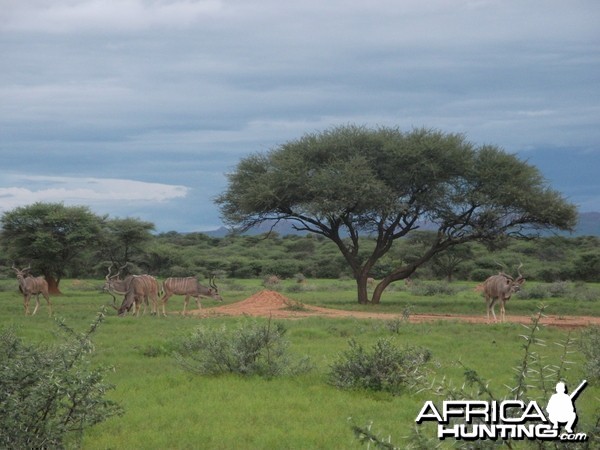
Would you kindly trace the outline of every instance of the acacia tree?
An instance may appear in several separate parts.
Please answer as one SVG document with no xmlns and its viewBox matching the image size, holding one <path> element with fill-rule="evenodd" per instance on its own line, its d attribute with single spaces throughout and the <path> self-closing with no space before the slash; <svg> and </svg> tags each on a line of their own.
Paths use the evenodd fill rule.
<svg viewBox="0 0 600 450">
<path fill-rule="evenodd" d="M 331 240 L 337 245 L 356 279 L 359 303 L 378 303 L 385 288 L 391 283 L 408 277 L 421 265 L 450 247 L 471 241 L 490 241 L 502 236 L 551 228 L 572 229 L 576 221 L 576 208 L 548 186 L 537 169 L 494 146 L 475 146 L 460 135 L 425 129 L 403 132 L 395 128 L 370 128 L 348 125 L 310 134 L 283 144 L 266 153 L 251 155 L 241 160 L 234 171 L 228 175 L 228 189 L 216 199 L 226 224 L 246 229 L 266 221 L 292 220 L 297 230 L 315 233 Z M 418 229 L 424 223 L 436 229 L 435 237 L 421 255 L 390 270 L 373 291 L 372 298 L 368 298 L 367 279 L 375 263 L 391 249 L 395 241 Z M 375 246 L 366 253 L 363 249 L 364 239 L 375 239 Z"/>
<path fill-rule="evenodd" d="M 102 236 L 99 241 L 99 245 L 100 249 L 99 254 L 101 259 L 110 261 L 115 267 L 121 267 L 130 261 L 140 265 L 142 261 L 146 245 L 152 240 L 152 232 L 155 227 L 153 223 L 134 218 L 127 218 L 123 219 L 116 219 L 106 220 L 104 224 Z"/>
<path fill-rule="evenodd" d="M 3 245 L 8 257 L 14 261 L 32 264 L 32 269 L 41 272 L 48 283 L 50 294 L 60 294 L 59 285 L 61 278 L 65 275 L 68 265 L 83 253 L 94 248 L 104 219 L 92 213 L 87 207 L 81 206 L 68 207 L 61 203 L 38 203 L 16 208 L 3 214 L 0 222 L 2 226 L 1 236 Z"/>
</svg>

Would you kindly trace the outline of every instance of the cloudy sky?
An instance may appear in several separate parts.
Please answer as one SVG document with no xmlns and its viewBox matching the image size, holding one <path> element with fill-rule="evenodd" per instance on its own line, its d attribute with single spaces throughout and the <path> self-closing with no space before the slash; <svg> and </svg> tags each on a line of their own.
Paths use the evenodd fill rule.
<svg viewBox="0 0 600 450">
<path fill-rule="evenodd" d="M 213 199 L 226 188 L 226 176 L 243 156 L 267 150 L 303 134 L 349 123 L 371 126 L 425 127 L 463 133 L 476 144 L 495 144 L 539 167 L 550 183 L 584 211 L 600 211 L 600 4 L 599 0 L 308 0 L 289 2 L 274 0 L 0 0 L 0 212 L 38 201 L 90 206 L 94 212 L 115 217 L 135 217 L 155 223 L 158 231 L 188 231 L 217 229 L 221 223 Z"/>
</svg>

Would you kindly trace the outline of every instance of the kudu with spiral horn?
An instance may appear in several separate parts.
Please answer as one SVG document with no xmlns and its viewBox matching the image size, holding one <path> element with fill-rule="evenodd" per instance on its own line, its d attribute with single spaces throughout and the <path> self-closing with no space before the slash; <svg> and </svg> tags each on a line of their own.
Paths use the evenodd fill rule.
<svg viewBox="0 0 600 450">
<path fill-rule="evenodd" d="M 23 269 L 18 269 L 13 262 L 12 268 L 16 273 L 17 279 L 19 283 L 19 289 L 23 295 L 25 315 L 29 315 L 29 305 L 32 294 L 36 296 L 36 305 L 31 315 L 35 315 L 40 305 L 39 296 L 41 293 L 47 302 L 50 316 L 52 313 L 52 305 L 49 297 L 48 288 L 48 284 L 43 276 L 35 277 L 31 276 L 29 272 L 31 269 L 31 265 Z"/>
<path fill-rule="evenodd" d="M 521 273 L 520 270 L 523 265 L 522 262 L 517 269 L 518 276 L 516 279 L 506 273 L 501 272 L 486 279 L 482 285 L 482 290 L 486 301 L 487 311 L 487 320 L 490 321 L 490 310 L 496 323 L 497 320 L 494 309 L 496 303 L 500 302 L 500 309 L 501 321 L 505 322 L 505 303 L 511 298 L 512 294 L 519 291 L 526 280 Z"/>
</svg>

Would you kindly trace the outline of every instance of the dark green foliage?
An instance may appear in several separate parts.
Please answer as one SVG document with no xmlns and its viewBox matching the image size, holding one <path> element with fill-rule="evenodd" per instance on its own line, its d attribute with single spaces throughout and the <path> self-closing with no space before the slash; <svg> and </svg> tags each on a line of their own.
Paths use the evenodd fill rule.
<svg viewBox="0 0 600 450">
<path fill-rule="evenodd" d="M 224 326 L 219 329 L 212 329 L 205 327 L 198 328 L 195 332 L 181 347 L 175 355 L 180 364 L 186 369 L 196 373 L 214 375 L 226 373 L 231 373 L 241 375 L 259 375 L 267 378 L 285 374 L 294 374 L 309 370 L 308 360 L 304 359 L 299 362 L 292 361 L 288 352 L 288 342 L 284 339 L 285 329 L 281 323 L 272 323 L 269 319 L 267 323 L 250 322 L 240 324 L 236 329 L 229 329 Z"/>
<path fill-rule="evenodd" d="M 292 220 L 297 229 L 330 239 L 338 249 L 357 284 L 358 303 L 379 303 L 383 292 L 390 283 L 407 278 L 433 258 L 460 244 L 479 241 L 494 247 L 507 236 L 549 229 L 571 230 L 576 222 L 576 209 L 556 191 L 550 189 L 538 169 L 496 147 L 488 145 L 477 147 L 458 134 L 451 134 L 423 128 L 404 133 L 396 128 L 371 128 L 347 125 L 312 134 L 285 143 L 265 154 L 254 154 L 240 161 L 235 171 L 228 175 L 228 189 L 217 198 L 224 220 L 231 225 L 246 229 L 268 221 Z M 377 264 L 400 238 L 412 235 L 421 228 L 423 221 L 436 231 L 413 255 L 402 255 L 393 265 Z M 468 254 L 457 252 L 450 258 L 437 257 L 436 270 L 451 279 Z M 366 289 L 367 278 L 374 273 L 381 275 L 379 285 L 371 293 Z"/>
<path fill-rule="evenodd" d="M 61 203 L 48 204 L 39 202 L 32 205 L 20 207 L 4 213 L 1 219 L 2 231 L 2 243 L 9 257 L 14 261 L 32 262 L 34 271 L 41 272 L 50 283 L 49 277 L 59 281 L 67 272 L 67 268 L 79 258 L 84 257 L 90 248 L 94 246 L 100 235 L 102 219 L 94 214 L 86 207 L 81 206 L 71 207 L 65 206 Z"/>
<path fill-rule="evenodd" d="M 129 262 L 146 269 L 150 265 L 143 257 L 146 245 L 153 239 L 151 233 L 154 229 L 154 224 L 137 219 L 129 218 L 108 220 L 104 223 L 102 237 L 99 243 L 100 249 L 99 253 L 100 259 L 114 263 L 115 267 L 120 267 Z"/>
<path fill-rule="evenodd" d="M 99 423 L 116 414 L 122 414 L 122 409 L 116 403 L 105 398 L 106 392 L 114 387 L 102 381 L 106 369 L 90 368 L 88 357 L 93 348 L 90 338 L 105 316 L 102 312 L 86 333 L 78 334 L 62 323 L 57 323 L 66 335 L 65 343 L 57 347 L 48 347 L 28 344 L 19 339 L 13 330 L 4 330 L 0 335 L 0 448 L 64 448 L 67 443 L 79 443 L 85 429 Z"/>
<path fill-rule="evenodd" d="M 346 389 L 362 389 L 389 392 L 393 394 L 398 394 L 407 389 L 415 386 L 422 382 L 425 372 L 425 365 L 431 357 L 430 351 L 422 348 L 410 347 L 400 348 L 394 345 L 390 339 L 379 339 L 374 345 L 370 352 L 366 350 L 352 338 L 349 342 L 349 349 L 339 355 L 337 360 L 331 366 L 329 376 L 329 383 L 339 388 Z"/>
<path fill-rule="evenodd" d="M 276 234 L 253 236 L 234 235 L 221 238 L 213 238 L 201 233 L 182 233 L 172 232 L 154 235 L 149 232 L 151 224 L 134 220 L 102 220 L 100 232 L 77 242 L 102 244 L 103 248 L 90 247 L 79 252 L 63 266 L 62 274 L 66 277 L 92 278 L 104 277 L 111 259 L 121 260 L 127 257 L 132 263 L 127 268 L 136 273 L 149 273 L 158 277 L 179 276 L 196 276 L 205 280 L 214 272 L 220 272 L 217 278 L 259 278 L 276 273 L 282 278 L 291 278 L 300 273 L 309 278 L 329 278 L 352 277 L 352 272 L 335 243 L 315 235 L 299 236 L 295 235 L 281 236 Z M 527 280 L 551 283 L 567 281 L 600 282 L 600 270 L 596 269 L 600 250 L 600 237 L 576 237 L 570 238 L 554 236 L 528 240 L 508 239 L 491 253 L 485 245 L 475 242 L 462 244 L 422 265 L 411 277 L 417 279 L 442 279 L 452 275 L 452 281 L 460 280 L 481 281 L 501 270 L 500 263 L 506 266 L 510 273 L 523 261 L 522 271 Z M 414 264 L 435 238 L 436 233 L 416 231 L 406 238 L 397 240 L 386 255 L 374 265 L 369 275 L 378 280 L 403 261 Z M 6 251 L 0 253 L 0 265 L 6 266 L 0 276 L 15 278 L 10 268 L 16 255 L 28 255 L 26 260 L 21 257 L 15 262 L 32 263 L 33 273 L 40 274 L 43 265 L 42 254 L 36 253 L 35 240 L 27 240 L 26 234 L 22 242 L 32 244 L 31 251 L 15 246 L 17 242 L 4 233 L 0 235 L 0 243 Z M 375 239 L 364 239 L 359 256 L 363 259 L 375 246 Z M 580 297 L 590 294 L 582 291 Z"/>
</svg>

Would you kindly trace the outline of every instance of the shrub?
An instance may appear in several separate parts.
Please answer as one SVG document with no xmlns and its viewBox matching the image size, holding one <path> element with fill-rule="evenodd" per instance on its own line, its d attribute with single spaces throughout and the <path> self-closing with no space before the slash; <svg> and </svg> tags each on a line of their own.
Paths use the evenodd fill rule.
<svg viewBox="0 0 600 450">
<path fill-rule="evenodd" d="M 424 296 L 455 295 L 460 289 L 446 282 L 422 282 L 418 283 L 414 283 L 409 289 L 413 295 Z"/>
<path fill-rule="evenodd" d="M 88 332 L 80 335 L 69 328 L 63 323 L 57 322 L 63 331 L 67 333 L 66 343 L 55 348 L 26 344 L 11 330 L 4 330 L 0 335 L 0 448 L 65 448 L 67 443 L 80 443 L 84 429 L 99 423 L 114 415 L 123 413 L 121 407 L 114 402 L 104 398 L 106 391 L 114 387 L 103 382 L 104 369 L 90 369 L 87 355 L 94 349 L 89 338 L 105 316 L 100 313 Z"/>
<path fill-rule="evenodd" d="M 521 290 L 516 293 L 516 297 L 520 299 L 536 299 L 538 300 L 543 299 L 550 298 L 550 293 L 548 289 L 545 285 L 540 284 L 538 285 L 534 285 Z"/>
<path fill-rule="evenodd" d="M 586 284 L 582 282 L 577 282 L 579 283 L 575 283 L 573 289 L 566 296 L 568 300 L 583 301 L 593 301 L 597 300 L 600 296 L 600 292 L 596 289 L 592 289 Z"/>
<path fill-rule="evenodd" d="M 281 282 L 281 279 L 276 275 L 268 275 L 263 278 L 263 286 L 267 288 L 273 289 L 279 286 Z"/>
<path fill-rule="evenodd" d="M 242 375 L 255 375 L 270 377 L 286 374 L 294 374 L 308 370 L 310 367 L 306 358 L 296 363 L 292 362 L 288 354 L 288 343 L 283 337 L 286 331 L 282 324 L 272 324 L 270 320 L 266 324 L 252 323 L 245 323 L 233 330 L 229 330 L 224 326 L 220 329 L 210 329 L 203 327 L 198 328 L 191 337 L 182 344 L 180 351 L 175 354 L 176 358 L 184 368 L 196 373 L 214 375 L 226 373 L 232 373 Z"/>
<path fill-rule="evenodd" d="M 482 281 L 486 280 L 489 276 L 495 274 L 488 269 L 484 268 L 477 268 L 472 270 L 470 274 L 470 278 L 474 281 Z"/>
<path fill-rule="evenodd" d="M 424 367 L 431 357 L 430 350 L 414 347 L 398 348 L 388 339 L 379 339 L 374 345 L 371 352 L 367 351 L 352 338 L 349 342 L 350 348 L 338 356 L 338 360 L 331 365 L 329 376 L 329 383 L 341 389 L 362 389 L 387 392 L 398 394 L 407 388 L 412 388 L 422 380 L 425 373 Z"/>
</svg>

